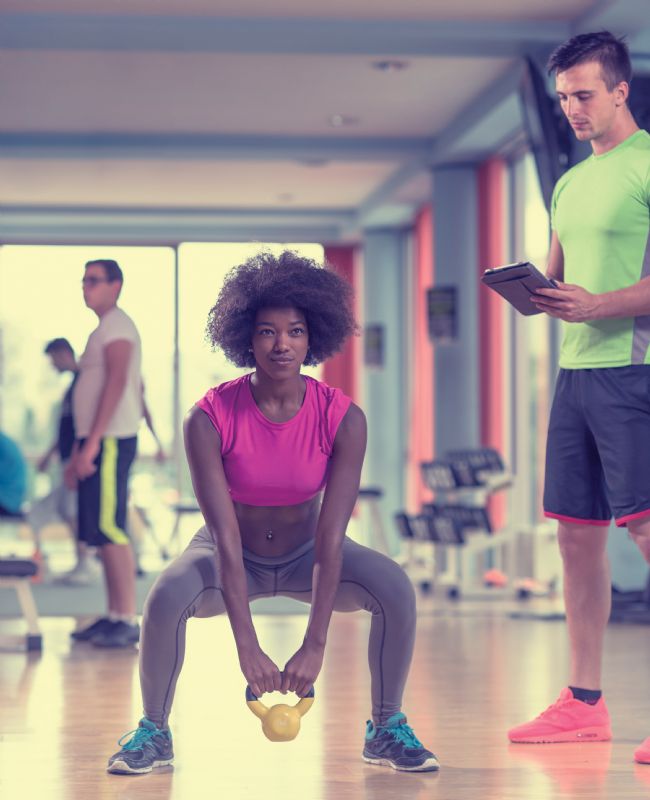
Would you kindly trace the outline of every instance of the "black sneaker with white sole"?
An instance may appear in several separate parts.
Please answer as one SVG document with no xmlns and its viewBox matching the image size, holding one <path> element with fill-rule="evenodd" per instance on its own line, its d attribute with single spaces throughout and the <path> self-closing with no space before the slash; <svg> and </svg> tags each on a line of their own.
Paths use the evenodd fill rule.
<svg viewBox="0 0 650 800">
<path fill-rule="evenodd" d="M 388 766 L 396 770 L 417 772 L 438 770 L 440 765 L 435 755 L 421 744 L 411 727 L 407 724 L 407 720 L 404 714 L 398 712 L 390 717 L 384 726 L 375 726 L 372 721 L 368 721 L 366 731 L 363 754 L 363 758 L 367 763 L 384 766 Z"/>
<path fill-rule="evenodd" d="M 138 728 L 122 736 L 118 742 L 121 748 L 118 752 L 111 756 L 108 762 L 107 771 L 114 774 L 141 774 L 151 772 L 153 768 L 170 765 L 173 761 L 172 735 L 169 729 L 159 729 L 156 725 L 145 717 L 140 720 Z M 126 737 L 130 737 L 127 741 L 123 743 Z"/>
<path fill-rule="evenodd" d="M 120 620 L 112 622 L 93 635 L 90 640 L 93 646 L 107 648 L 116 647 L 129 647 L 139 642 L 140 630 L 138 623 L 131 624 Z"/>
<path fill-rule="evenodd" d="M 89 641 L 96 635 L 103 632 L 113 624 L 110 619 L 106 617 L 103 617 L 98 619 L 93 623 L 74 631 L 70 634 L 71 638 L 76 641 Z"/>
</svg>

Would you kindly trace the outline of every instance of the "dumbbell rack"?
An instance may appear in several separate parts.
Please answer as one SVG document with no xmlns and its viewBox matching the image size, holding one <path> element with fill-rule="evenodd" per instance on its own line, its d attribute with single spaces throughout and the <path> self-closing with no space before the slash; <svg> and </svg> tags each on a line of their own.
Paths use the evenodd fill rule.
<svg viewBox="0 0 650 800">
<path fill-rule="evenodd" d="M 444 587 L 448 596 L 476 599 L 503 595 L 504 589 L 484 586 L 483 575 L 487 565 L 512 575 L 512 547 L 518 535 L 516 530 L 494 532 L 488 511 L 487 504 L 491 495 L 510 486 L 512 481 L 497 451 L 487 448 L 473 450 L 458 450 L 447 453 L 445 458 L 422 464 L 421 469 L 424 482 L 434 494 L 434 502 L 423 507 L 421 513 L 415 516 L 400 514 L 395 518 L 401 534 L 408 542 L 410 566 L 416 561 L 414 554 L 419 543 L 426 542 L 433 546 L 433 561 L 431 577 L 434 586 Z M 427 589 L 428 580 L 419 582 Z"/>
</svg>

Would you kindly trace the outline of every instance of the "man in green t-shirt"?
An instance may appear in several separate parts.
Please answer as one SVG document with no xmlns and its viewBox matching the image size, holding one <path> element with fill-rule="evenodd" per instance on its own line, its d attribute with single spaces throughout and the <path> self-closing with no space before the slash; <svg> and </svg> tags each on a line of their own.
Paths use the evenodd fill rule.
<svg viewBox="0 0 650 800">
<path fill-rule="evenodd" d="M 552 235 L 547 274 L 558 282 L 557 289 L 541 290 L 534 298 L 539 309 L 563 321 L 564 332 L 558 377 L 548 431 L 544 501 L 545 516 L 559 520 L 558 536 L 564 567 L 565 601 L 571 652 L 570 685 L 563 689 L 557 702 L 535 719 L 507 732 L 512 743 L 539 743 L 610 740 L 610 719 L 601 691 L 601 667 L 604 632 L 610 612 L 611 590 L 606 545 L 611 516 L 619 526 L 626 527 L 647 561 L 650 556 L 650 134 L 639 129 L 627 105 L 632 70 L 626 44 L 607 32 L 578 35 L 556 49 L 549 60 L 549 72 L 554 72 L 560 104 L 578 140 L 591 142 L 593 154 L 560 177 L 552 198 Z M 635 752 L 636 761 L 650 764 L 650 736 Z"/>
</svg>

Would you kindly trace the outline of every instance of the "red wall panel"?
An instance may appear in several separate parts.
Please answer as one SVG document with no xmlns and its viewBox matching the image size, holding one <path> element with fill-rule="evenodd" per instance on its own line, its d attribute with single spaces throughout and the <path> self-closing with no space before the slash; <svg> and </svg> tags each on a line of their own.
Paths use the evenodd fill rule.
<svg viewBox="0 0 650 800">
<path fill-rule="evenodd" d="M 434 451 L 434 381 L 433 374 L 434 362 L 433 347 L 428 335 L 426 300 L 426 290 L 432 286 L 434 281 L 433 246 L 433 210 L 431 206 L 424 206 L 416 218 L 413 234 L 413 263 L 414 279 L 412 283 L 414 295 L 411 299 L 413 333 L 412 371 L 412 385 L 410 389 L 411 407 L 408 412 L 410 421 L 407 493 L 407 508 L 412 513 L 419 511 L 423 502 L 430 501 L 431 495 L 422 482 L 420 475 L 420 463 L 432 460 Z"/>
<path fill-rule="evenodd" d="M 328 360 L 323 366 L 323 379 L 325 383 L 340 388 L 356 402 L 358 397 L 359 337 L 354 336 L 349 339 L 341 352 Z M 327 264 L 351 284 L 357 296 L 357 307 L 360 281 L 357 260 L 358 254 L 355 246 L 324 246 L 324 257 Z"/>
<path fill-rule="evenodd" d="M 504 341 L 504 318 L 503 299 L 496 293 L 481 285 L 479 297 L 479 339 L 480 381 L 480 426 L 481 444 L 486 447 L 493 447 L 503 454 L 505 449 L 504 390 L 504 365 L 503 361 Z M 502 265 L 506 262 L 506 232 L 504 214 L 505 205 L 506 165 L 501 158 L 492 158 L 481 165 L 478 171 L 479 245 L 479 274 L 486 268 Z M 503 525 L 505 517 L 505 496 L 497 495 L 490 504 L 493 523 L 497 529 Z"/>
</svg>

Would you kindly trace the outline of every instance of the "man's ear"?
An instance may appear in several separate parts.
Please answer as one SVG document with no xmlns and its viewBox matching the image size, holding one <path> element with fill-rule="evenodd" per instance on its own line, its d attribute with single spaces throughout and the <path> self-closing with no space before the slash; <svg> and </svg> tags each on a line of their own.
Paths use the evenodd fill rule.
<svg viewBox="0 0 650 800">
<path fill-rule="evenodd" d="M 615 102 L 616 106 L 620 106 L 626 103 L 629 96 L 629 85 L 626 81 L 622 81 L 615 87 L 615 91 L 616 97 Z"/>
</svg>

